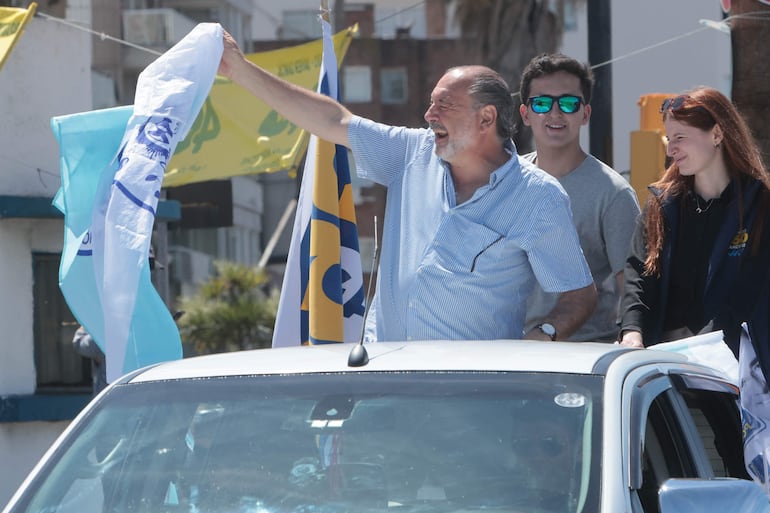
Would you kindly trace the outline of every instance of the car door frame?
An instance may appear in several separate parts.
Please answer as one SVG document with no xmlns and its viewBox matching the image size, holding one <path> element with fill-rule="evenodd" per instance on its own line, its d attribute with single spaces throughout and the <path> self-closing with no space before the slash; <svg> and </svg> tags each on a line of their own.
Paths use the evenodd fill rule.
<svg viewBox="0 0 770 513">
<path fill-rule="evenodd" d="M 624 462 L 626 473 L 627 504 L 632 512 L 647 513 L 643 508 L 638 495 L 643 482 L 642 462 L 646 440 L 647 423 L 653 403 L 662 398 L 667 407 L 666 418 L 669 425 L 676 428 L 676 440 L 671 440 L 677 447 L 683 466 L 688 464 L 687 476 L 702 479 L 714 477 L 714 473 L 699 431 L 682 394 L 682 390 L 700 390 L 727 393 L 735 397 L 737 407 L 737 387 L 708 369 L 693 365 L 680 365 L 668 363 L 639 366 L 627 373 L 623 387 L 623 403 L 624 419 L 628 419 L 628 429 L 624 429 Z"/>
</svg>

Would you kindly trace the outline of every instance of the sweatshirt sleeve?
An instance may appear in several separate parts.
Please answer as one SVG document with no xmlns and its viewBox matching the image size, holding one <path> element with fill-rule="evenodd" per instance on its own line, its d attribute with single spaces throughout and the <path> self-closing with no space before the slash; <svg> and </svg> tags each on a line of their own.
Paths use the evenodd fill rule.
<svg viewBox="0 0 770 513">
<path fill-rule="evenodd" d="M 653 300 L 659 297 L 658 291 L 660 284 L 659 276 L 644 275 L 644 265 L 647 255 L 646 233 L 645 224 L 646 214 L 642 213 L 638 218 L 630 246 L 629 252 L 624 269 L 624 293 L 621 306 L 622 313 L 620 326 L 621 332 L 625 330 L 640 331 L 646 346 L 646 335 L 645 331 L 649 331 L 650 322 L 656 310 Z"/>
</svg>

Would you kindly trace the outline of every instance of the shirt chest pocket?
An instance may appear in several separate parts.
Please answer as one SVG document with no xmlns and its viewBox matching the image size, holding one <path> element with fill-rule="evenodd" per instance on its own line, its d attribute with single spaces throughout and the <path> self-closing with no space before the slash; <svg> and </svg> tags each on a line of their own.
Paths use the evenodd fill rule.
<svg viewBox="0 0 770 513">
<path fill-rule="evenodd" d="M 501 245 L 504 239 L 503 235 L 483 225 L 476 223 L 458 215 L 449 215 L 444 219 L 428 252 L 426 262 L 433 264 L 446 271 L 470 273 L 478 269 L 480 261 L 486 253 Z"/>
</svg>

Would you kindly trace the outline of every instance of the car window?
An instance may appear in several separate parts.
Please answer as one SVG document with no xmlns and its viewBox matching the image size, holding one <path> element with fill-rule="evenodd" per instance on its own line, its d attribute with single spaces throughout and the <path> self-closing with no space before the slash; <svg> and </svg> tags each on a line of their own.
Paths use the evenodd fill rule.
<svg viewBox="0 0 770 513">
<path fill-rule="evenodd" d="M 745 479 L 751 479 L 746 470 L 743 455 L 743 449 L 742 428 L 737 394 L 722 391 L 680 386 L 679 391 L 685 402 L 694 424 L 700 441 L 703 446 L 709 464 L 714 476 L 719 477 L 735 477 Z"/>
<path fill-rule="evenodd" d="M 495 509 L 511 512 L 578 513 L 598 510 L 599 462 L 601 458 L 601 377 L 590 376 L 496 373 L 361 373 L 347 375 L 246 377 L 149 383 L 116 387 L 73 434 L 13 511 L 64 513 L 160 512 L 327 513 L 372 510 L 427 513 Z"/>
<path fill-rule="evenodd" d="M 646 423 L 642 456 L 642 484 L 637 493 L 643 509 L 644 513 L 655 513 L 659 512 L 658 503 L 658 491 L 666 479 L 680 477 L 696 477 L 697 473 L 691 457 L 687 448 L 684 436 L 670 399 L 670 390 L 657 396 L 650 406 Z"/>
<path fill-rule="evenodd" d="M 672 386 L 652 398 L 646 418 L 642 455 L 642 485 L 636 492 L 641 509 L 646 513 L 659 513 L 658 492 L 662 484 L 669 478 L 688 478 L 731 477 L 748 478 L 743 461 L 740 415 L 737 405 L 737 396 L 730 391 L 730 386 L 714 380 L 671 375 Z"/>
</svg>

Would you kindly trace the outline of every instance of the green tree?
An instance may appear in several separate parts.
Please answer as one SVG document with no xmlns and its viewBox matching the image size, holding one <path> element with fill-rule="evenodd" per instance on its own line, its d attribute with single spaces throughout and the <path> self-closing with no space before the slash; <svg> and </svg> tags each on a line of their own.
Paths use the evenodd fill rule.
<svg viewBox="0 0 770 513">
<path fill-rule="evenodd" d="M 736 106 L 744 117 L 759 145 L 766 166 L 770 166 L 770 132 L 767 127 L 770 116 L 770 60 L 767 56 L 767 42 L 770 37 L 770 6 L 756 0 L 733 0 L 730 10 L 730 17 L 732 56 L 732 99 Z"/>
<path fill-rule="evenodd" d="M 557 51 L 561 45 L 563 33 L 565 4 L 582 4 L 586 0 L 459 0 L 456 5 L 455 18 L 461 30 L 463 37 L 468 39 L 470 44 L 474 45 L 480 62 L 499 72 L 508 82 L 513 91 L 517 91 L 523 69 L 532 58 L 540 53 Z M 519 151 L 528 151 L 531 147 L 531 135 L 528 129 L 525 130 L 516 110 L 516 125 L 520 129 L 515 138 Z M 514 100 L 521 102 L 517 95 Z"/>
<path fill-rule="evenodd" d="M 178 322 L 186 356 L 270 347 L 277 309 L 278 298 L 276 293 L 268 295 L 263 291 L 268 279 L 264 272 L 255 268 L 231 262 L 216 261 L 214 275 L 202 284 L 196 296 L 180 298 L 180 307 L 185 313 Z"/>
</svg>

